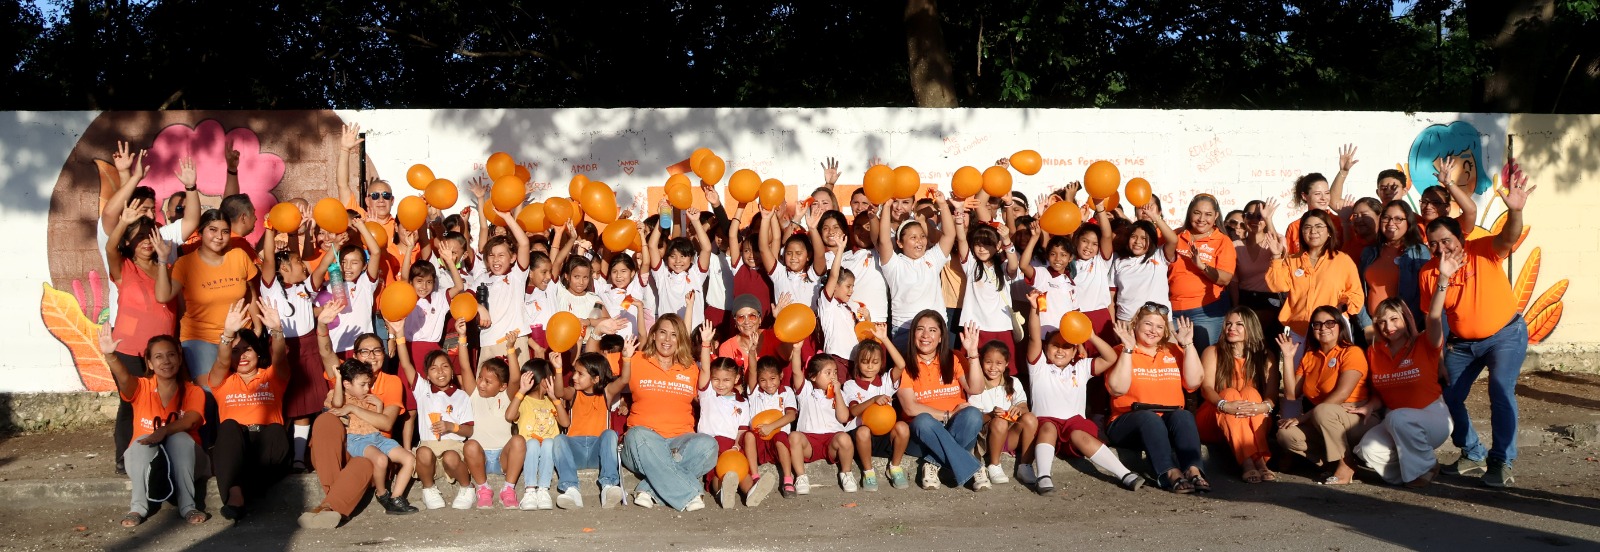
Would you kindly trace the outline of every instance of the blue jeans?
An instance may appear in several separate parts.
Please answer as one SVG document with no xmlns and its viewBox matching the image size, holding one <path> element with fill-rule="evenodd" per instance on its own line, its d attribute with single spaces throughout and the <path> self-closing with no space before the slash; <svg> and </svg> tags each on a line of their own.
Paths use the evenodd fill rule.
<svg viewBox="0 0 1600 552">
<path fill-rule="evenodd" d="M 575 436 L 561 435 L 554 438 L 556 471 L 558 476 L 557 491 L 562 492 L 579 484 L 576 472 L 579 469 L 600 468 L 599 483 L 602 487 L 620 485 L 619 462 L 617 451 L 617 434 L 608 428 L 599 436 Z"/>
<path fill-rule="evenodd" d="M 548 488 L 552 481 L 555 464 L 555 437 L 542 440 L 528 439 L 522 474 L 524 485 L 528 487 Z"/>
<path fill-rule="evenodd" d="M 976 408 L 962 408 L 946 423 L 942 423 L 927 413 L 920 414 L 911 421 L 911 440 L 906 453 L 922 457 L 926 462 L 949 468 L 957 486 L 963 485 L 982 467 L 972 450 L 983 424 L 983 413 Z"/>
<path fill-rule="evenodd" d="M 209 396 L 210 392 L 209 387 L 205 385 L 205 376 L 210 372 L 218 356 L 218 345 L 202 340 L 188 340 L 181 342 L 184 358 L 192 382 L 204 389 Z M 215 418 L 207 418 L 212 421 Z"/>
<path fill-rule="evenodd" d="M 1515 386 L 1527 353 L 1528 337 L 1527 325 L 1521 315 L 1516 315 L 1507 325 L 1488 338 L 1476 341 L 1449 342 L 1441 356 L 1451 384 L 1442 393 L 1453 422 L 1452 442 L 1461 449 L 1464 457 L 1472 460 L 1511 463 L 1515 460 L 1517 452 L 1518 411 Z M 1471 421 L 1465 402 L 1475 380 L 1486 367 L 1489 371 L 1488 393 L 1490 398 L 1492 447 L 1486 452 Z"/>
<path fill-rule="evenodd" d="M 1145 451 L 1157 480 L 1165 488 L 1169 483 L 1165 475 L 1171 468 L 1185 471 L 1191 467 L 1202 468 L 1201 444 L 1194 416 L 1190 411 L 1180 409 L 1163 415 L 1148 410 L 1131 412 L 1121 415 L 1106 428 L 1108 444 L 1121 448 L 1137 449 Z"/>
<path fill-rule="evenodd" d="M 635 491 L 650 494 L 668 506 L 681 511 L 702 492 L 704 475 L 715 468 L 718 446 L 714 438 L 708 435 L 691 432 L 667 439 L 648 427 L 636 426 L 626 432 L 621 460 L 624 466 L 638 475 L 641 480 Z"/>
<path fill-rule="evenodd" d="M 1224 295 L 1216 300 L 1197 308 L 1174 311 L 1172 315 L 1174 320 L 1178 317 L 1187 317 L 1194 325 L 1194 346 L 1202 348 L 1215 344 L 1222 334 L 1222 327 L 1227 313 L 1233 306 L 1230 296 Z"/>
</svg>

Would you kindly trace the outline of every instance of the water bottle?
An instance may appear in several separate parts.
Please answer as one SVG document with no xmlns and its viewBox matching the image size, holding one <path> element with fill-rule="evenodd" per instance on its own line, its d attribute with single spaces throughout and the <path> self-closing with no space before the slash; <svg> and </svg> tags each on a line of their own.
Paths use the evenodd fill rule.
<svg viewBox="0 0 1600 552">
<path fill-rule="evenodd" d="M 348 305 L 348 292 L 339 261 L 335 259 L 328 268 L 329 273 L 328 276 L 327 288 L 333 298 L 343 301 Z"/>
<path fill-rule="evenodd" d="M 673 225 L 672 216 L 672 208 L 670 206 L 661 208 L 658 219 L 660 228 L 664 230 L 670 231 Z"/>
</svg>

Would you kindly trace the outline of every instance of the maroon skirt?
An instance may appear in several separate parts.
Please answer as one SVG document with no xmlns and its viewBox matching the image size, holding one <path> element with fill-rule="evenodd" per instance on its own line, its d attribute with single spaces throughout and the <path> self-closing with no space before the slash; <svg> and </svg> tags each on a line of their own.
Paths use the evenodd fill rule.
<svg viewBox="0 0 1600 552">
<path fill-rule="evenodd" d="M 290 365 L 291 374 L 284 402 L 285 416 L 289 420 L 313 416 L 322 412 L 325 400 L 330 390 L 319 351 L 316 333 L 311 333 L 300 337 L 287 339 L 288 354 L 286 359 Z"/>
</svg>

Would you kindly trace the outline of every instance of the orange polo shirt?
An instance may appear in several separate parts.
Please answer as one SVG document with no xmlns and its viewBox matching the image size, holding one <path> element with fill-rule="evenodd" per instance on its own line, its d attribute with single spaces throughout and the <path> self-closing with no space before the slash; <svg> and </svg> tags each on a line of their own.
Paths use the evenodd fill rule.
<svg viewBox="0 0 1600 552">
<path fill-rule="evenodd" d="M 1206 238 L 1195 238 L 1188 230 L 1178 232 L 1177 259 L 1169 268 L 1168 281 L 1171 306 L 1174 311 L 1198 308 L 1211 303 L 1222 297 L 1226 289 L 1202 274 L 1189 254 L 1191 244 L 1197 249 L 1203 261 L 1221 271 L 1231 273 L 1236 272 L 1236 251 L 1232 241 L 1222 231 L 1214 231 Z"/>
<path fill-rule="evenodd" d="M 1158 349 L 1155 354 L 1145 354 L 1136 347 L 1130 350 L 1126 345 L 1117 345 L 1118 354 L 1125 352 L 1131 353 L 1132 379 L 1125 395 L 1111 397 L 1112 420 L 1131 411 L 1135 403 L 1182 407 L 1185 403 L 1184 392 L 1194 390 L 1185 386 L 1182 377 L 1181 364 L 1185 355 L 1184 351 L 1176 345 L 1169 344 L 1164 348 Z M 1109 391 L 1109 379 L 1106 385 Z"/>
<path fill-rule="evenodd" d="M 1299 237 L 1300 220 L 1298 218 L 1290 222 L 1283 235 L 1285 239 L 1287 253 L 1291 255 L 1298 254 L 1301 250 L 1298 237 Z M 1329 220 L 1333 222 L 1330 231 L 1343 237 L 1343 222 L 1336 212 L 1330 211 L 1326 211 L 1329 216 Z"/>
<path fill-rule="evenodd" d="M 930 363 L 917 360 L 919 376 L 913 379 L 909 370 L 903 371 L 900 383 L 901 388 L 912 388 L 917 402 L 928 407 L 943 411 L 955 410 L 966 403 L 966 396 L 959 383 L 964 376 L 964 370 L 958 357 L 951 360 L 954 366 L 954 377 L 951 382 L 945 383 L 942 378 L 939 363 L 936 359 Z"/>
<path fill-rule="evenodd" d="M 1441 351 L 1420 335 L 1408 348 L 1391 355 L 1389 348 L 1386 344 L 1373 345 L 1368 351 L 1369 371 L 1368 377 L 1374 391 L 1389 409 L 1406 408 L 1422 409 L 1428 406 L 1441 396 L 1442 391 L 1438 376 Z"/>
<path fill-rule="evenodd" d="M 138 377 L 137 386 L 132 395 L 122 395 L 122 399 L 131 403 L 134 417 L 133 432 L 130 444 L 154 432 L 154 419 L 161 418 L 164 423 L 171 414 L 176 414 L 180 417 L 187 412 L 196 412 L 201 417 L 186 431 L 197 445 L 201 442 L 197 431 L 204 422 L 204 393 L 199 386 L 180 381 L 178 390 L 170 402 L 163 404 L 158 391 L 158 383 L 154 377 Z"/>
<path fill-rule="evenodd" d="M 1501 264 L 1505 260 L 1495 252 L 1493 235 L 1469 240 L 1465 244 L 1465 263 L 1449 281 L 1445 302 L 1445 313 L 1450 333 L 1460 338 L 1474 340 L 1490 337 L 1509 323 L 1516 313 L 1510 282 Z M 1422 305 L 1430 305 L 1439 281 L 1439 258 L 1435 257 L 1424 266 L 1419 276 Z"/>
<path fill-rule="evenodd" d="M 1364 295 L 1356 266 L 1350 257 L 1340 252 L 1335 252 L 1331 258 L 1325 256 L 1313 267 L 1308 253 L 1272 261 L 1265 278 L 1270 290 L 1287 294 L 1279 316 L 1280 321 L 1301 336 L 1307 336 L 1307 326 L 1315 309 L 1327 305 L 1343 305 L 1345 314 L 1352 315 L 1359 313 L 1363 307 Z"/>
<path fill-rule="evenodd" d="M 284 393 L 287 387 L 287 367 L 282 372 L 272 367 L 260 368 L 255 376 L 247 384 L 238 373 L 230 374 L 221 385 L 212 390 L 218 406 L 218 416 L 220 420 L 232 420 L 242 425 L 283 424 L 282 410 Z"/>
<path fill-rule="evenodd" d="M 1344 346 L 1335 346 L 1331 351 L 1324 353 L 1313 343 L 1308 343 L 1308 348 L 1295 372 L 1301 383 L 1301 395 L 1315 404 L 1321 403 L 1321 398 L 1335 389 L 1339 375 L 1344 371 L 1358 371 L 1361 375 L 1361 379 L 1344 403 L 1349 404 L 1360 402 L 1366 398 L 1368 368 L 1365 356 L 1360 348 L 1354 345 Z"/>
<path fill-rule="evenodd" d="M 631 410 L 627 420 L 627 427 L 645 427 L 668 439 L 696 430 L 692 404 L 699 388 L 699 370 L 691 366 L 675 364 L 670 367 L 663 367 L 655 360 L 641 352 L 637 352 L 631 361 L 629 388 L 633 398 Z"/>
</svg>

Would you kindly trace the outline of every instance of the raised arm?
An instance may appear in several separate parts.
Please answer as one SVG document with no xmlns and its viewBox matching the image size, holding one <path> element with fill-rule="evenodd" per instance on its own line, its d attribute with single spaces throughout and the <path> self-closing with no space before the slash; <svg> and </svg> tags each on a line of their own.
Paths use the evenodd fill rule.
<svg viewBox="0 0 1600 552">
<path fill-rule="evenodd" d="M 232 351 L 237 340 L 237 333 L 242 327 L 248 315 L 245 304 L 245 300 L 241 299 L 230 306 L 225 316 L 223 333 L 218 345 L 218 354 L 203 383 L 207 387 L 213 389 L 222 385 L 234 370 Z"/>
<path fill-rule="evenodd" d="M 135 222 L 141 217 L 135 209 L 124 205 L 116 222 L 108 234 L 108 238 L 104 250 L 107 262 L 107 274 L 110 281 L 114 284 L 120 285 L 123 259 L 119 246 L 129 226 Z M 158 259 L 158 270 L 164 270 L 165 266 L 162 259 Z M 150 237 L 154 240 L 161 240 L 160 236 L 154 234 Z"/>
<path fill-rule="evenodd" d="M 99 220 L 103 231 L 109 233 L 120 216 L 122 208 L 126 206 L 145 171 L 144 160 L 147 151 L 141 149 L 136 156 L 129 151 L 129 143 L 118 141 L 117 150 L 113 155 L 113 163 L 122 183 L 106 201 L 102 208 Z"/>
<path fill-rule="evenodd" d="M 775 210 L 762 210 L 763 214 L 758 239 L 761 267 L 761 271 L 765 274 L 771 274 L 778 264 L 778 248 L 774 246 L 774 237 L 779 229 Z"/>
<path fill-rule="evenodd" d="M 837 297 L 837 293 L 839 286 L 838 280 L 841 272 L 842 258 L 844 253 L 845 243 L 848 240 L 841 239 L 834 247 L 834 256 L 832 261 L 828 263 L 827 281 L 824 291 L 827 299 L 831 300 Z M 813 238 L 814 243 L 819 241 Z"/>
<path fill-rule="evenodd" d="M 1101 372 L 1105 379 L 1109 394 L 1114 397 L 1119 397 L 1126 394 L 1131 387 L 1132 377 L 1132 359 L 1133 351 L 1137 346 L 1132 326 L 1127 322 L 1119 321 L 1114 323 L 1114 331 L 1123 344 L 1123 349 L 1115 361 L 1109 361 L 1103 358 L 1096 360 L 1096 372 Z"/>
<path fill-rule="evenodd" d="M 618 360 L 620 367 L 619 375 L 604 388 L 605 397 L 608 404 L 612 403 L 628 387 L 631 376 L 631 359 L 637 345 L 637 336 L 627 336 L 624 340 L 624 345 L 622 354 Z"/>
<path fill-rule="evenodd" d="M 410 355 L 409 347 L 404 337 L 404 321 L 386 321 L 389 335 L 394 343 L 399 375 L 409 385 L 416 386 L 418 378 L 418 372 Z"/>
<path fill-rule="evenodd" d="M 1030 224 L 1030 232 L 1029 239 L 1022 252 L 1017 267 L 1026 281 L 1032 282 L 1036 273 L 1036 269 L 1032 264 L 1032 260 L 1038 245 L 1043 235 L 1042 229 L 1037 221 Z"/>
<path fill-rule="evenodd" d="M 1113 256 L 1114 250 L 1114 240 L 1115 238 L 1110 219 L 1109 211 L 1103 208 L 1096 211 L 1096 220 L 1099 231 L 1099 240 L 1101 253 L 1101 257 L 1106 260 L 1110 260 Z M 1110 202 L 1108 198 L 1105 202 Z"/>
<path fill-rule="evenodd" d="M 132 397 L 136 393 L 138 385 L 136 376 L 131 375 L 115 353 L 121 341 L 112 339 L 113 327 L 109 324 L 101 326 L 99 332 L 99 343 L 103 358 L 107 364 L 121 397 Z"/>
<path fill-rule="evenodd" d="M 939 246 L 944 254 L 949 255 L 952 250 L 959 229 L 954 221 L 952 206 L 953 200 L 949 200 L 941 191 L 936 189 L 931 192 L 932 198 L 939 208 L 941 235 L 939 241 Z"/>
<path fill-rule="evenodd" d="M 683 212 L 688 220 L 688 225 L 693 228 L 698 248 L 697 265 L 702 273 L 710 270 L 710 259 L 714 248 L 711 240 L 700 220 L 698 209 L 691 208 Z"/>
<path fill-rule="evenodd" d="M 282 320 L 278 311 L 271 301 L 259 298 L 256 300 L 257 310 L 256 318 L 259 326 L 266 329 L 270 338 L 270 352 L 271 366 L 275 368 L 274 373 L 275 378 L 285 381 L 291 378 L 294 370 L 289 367 L 288 352 L 286 337 L 282 328 Z"/>
<path fill-rule="evenodd" d="M 891 222 L 886 209 L 879 209 L 880 212 L 876 219 L 878 231 L 876 236 L 879 257 L 881 262 L 886 263 L 893 258 L 895 253 L 892 232 L 890 228 Z"/>
<path fill-rule="evenodd" d="M 981 394 L 985 390 L 986 384 L 979 352 L 980 342 L 979 333 L 975 323 L 969 323 L 961 332 L 961 341 L 968 366 L 965 373 L 965 379 L 963 383 L 969 395 Z"/>
<path fill-rule="evenodd" d="M 360 135 L 361 131 L 359 123 L 351 123 L 343 126 L 340 138 L 340 153 L 338 158 L 336 174 L 336 187 L 332 194 L 336 197 L 346 198 L 349 204 L 359 204 L 359 198 L 356 198 L 356 190 L 350 186 L 350 166 L 351 158 L 357 151 L 363 139 Z"/>
<path fill-rule="evenodd" d="M 358 217 L 351 224 L 358 231 L 368 255 L 365 271 L 369 278 L 375 281 L 380 281 L 382 276 L 382 258 L 383 250 L 378 247 L 376 240 L 362 217 Z"/>
<path fill-rule="evenodd" d="M 1523 211 L 1529 196 L 1538 186 L 1528 186 L 1526 176 L 1519 167 L 1514 166 L 1506 191 L 1501 193 L 1507 209 L 1506 215 L 1507 221 L 1495 238 L 1493 244 L 1497 256 L 1506 257 L 1512 253 L 1523 232 Z M 1463 204 L 1463 209 L 1472 204 L 1470 200 Z M 1469 224 L 1461 228 L 1472 228 Z M 1450 186 L 1452 190 L 1457 186 Z"/>
<path fill-rule="evenodd" d="M 1028 308 L 1027 325 L 1024 360 L 1031 364 L 1038 360 L 1043 351 L 1043 337 L 1037 308 Z M 1031 290 L 1026 294 L 1030 304 L 1037 305 L 1038 298 L 1044 294 L 1037 290 Z"/>
<path fill-rule="evenodd" d="M 1162 250 L 1166 257 L 1167 262 L 1172 263 L 1177 261 L 1177 248 L 1178 238 L 1176 233 L 1167 223 L 1164 217 L 1156 206 L 1156 202 L 1153 201 L 1140 210 L 1140 218 L 1151 221 L 1157 228 L 1160 235 Z"/>
<path fill-rule="evenodd" d="M 1355 159 L 1356 147 L 1352 144 L 1345 144 L 1339 148 L 1339 169 L 1333 181 L 1330 185 L 1330 206 L 1337 210 L 1344 208 L 1344 185 L 1350 170 L 1359 161 Z"/>
<path fill-rule="evenodd" d="M 184 211 L 180 228 L 181 235 L 179 239 L 180 242 L 197 231 L 200 218 L 205 208 L 201 204 L 201 195 L 198 191 L 196 184 L 196 168 L 192 158 L 184 158 L 179 161 L 179 167 L 176 171 L 177 178 L 184 187 L 184 196 L 183 203 Z"/>
<path fill-rule="evenodd" d="M 223 194 L 223 198 L 240 193 L 240 185 L 238 175 L 238 167 L 240 160 L 240 152 L 234 149 L 232 139 L 225 140 L 224 150 L 227 170 Z"/>
</svg>

